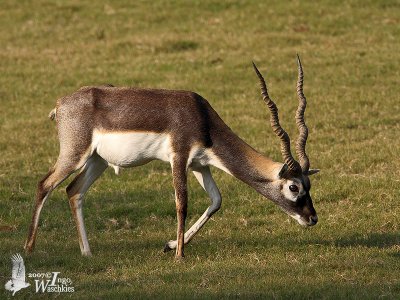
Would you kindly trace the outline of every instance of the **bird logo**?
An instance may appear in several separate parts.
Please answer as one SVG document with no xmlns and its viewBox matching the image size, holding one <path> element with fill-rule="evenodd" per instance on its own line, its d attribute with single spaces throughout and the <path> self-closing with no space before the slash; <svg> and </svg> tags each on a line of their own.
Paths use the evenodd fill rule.
<svg viewBox="0 0 400 300">
<path fill-rule="evenodd" d="M 23 259 L 20 254 L 15 254 L 11 257 L 12 265 L 12 278 L 5 285 L 6 290 L 13 292 L 12 296 L 14 296 L 16 292 L 24 288 L 26 288 L 31 285 L 25 281 L 25 268 Z"/>
</svg>

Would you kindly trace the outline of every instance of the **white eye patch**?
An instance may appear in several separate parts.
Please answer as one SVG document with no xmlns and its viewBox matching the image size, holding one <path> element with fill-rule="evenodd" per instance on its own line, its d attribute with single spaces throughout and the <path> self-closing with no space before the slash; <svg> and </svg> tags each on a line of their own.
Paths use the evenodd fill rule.
<svg viewBox="0 0 400 300">
<path fill-rule="evenodd" d="M 301 198 L 306 193 L 300 180 L 293 179 L 291 180 L 287 180 L 283 185 L 282 192 L 286 199 L 290 200 L 291 201 L 296 202 L 298 198 Z M 290 191 L 289 186 L 290 186 L 293 185 L 297 186 L 299 190 L 298 192 L 294 192 Z"/>
</svg>

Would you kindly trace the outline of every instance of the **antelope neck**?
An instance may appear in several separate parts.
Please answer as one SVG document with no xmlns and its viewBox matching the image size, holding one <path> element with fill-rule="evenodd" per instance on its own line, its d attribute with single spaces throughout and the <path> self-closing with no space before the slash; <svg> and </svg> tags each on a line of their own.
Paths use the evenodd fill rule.
<svg viewBox="0 0 400 300">
<path fill-rule="evenodd" d="M 213 144 L 212 148 L 214 153 L 232 175 L 262 193 L 266 183 L 268 183 L 276 179 L 282 164 L 275 162 L 264 156 L 249 145 L 234 133 L 230 128 L 225 125 L 223 130 L 219 130 L 218 134 L 212 133 L 212 138 Z"/>
</svg>

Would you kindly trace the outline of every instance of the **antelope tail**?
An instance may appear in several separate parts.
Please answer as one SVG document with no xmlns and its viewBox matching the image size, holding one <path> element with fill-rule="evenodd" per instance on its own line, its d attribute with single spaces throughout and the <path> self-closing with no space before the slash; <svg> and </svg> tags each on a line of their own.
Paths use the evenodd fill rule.
<svg viewBox="0 0 400 300">
<path fill-rule="evenodd" d="M 54 108 L 49 114 L 48 116 L 50 120 L 55 120 L 56 118 L 56 108 Z"/>
</svg>

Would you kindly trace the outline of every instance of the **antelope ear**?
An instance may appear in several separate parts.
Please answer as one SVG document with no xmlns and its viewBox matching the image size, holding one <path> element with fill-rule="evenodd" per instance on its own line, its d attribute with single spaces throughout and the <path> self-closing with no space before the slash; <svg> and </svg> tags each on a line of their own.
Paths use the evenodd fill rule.
<svg viewBox="0 0 400 300">
<path fill-rule="evenodd" d="M 307 173 L 308 176 L 315 174 L 321 171 L 319 170 L 321 169 L 309 169 Z"/>
<path fill-rule="evenodd" d="M 278 175 L 279 178 L 283 178 L 286 173 L 287 173 L 288 169 L 289 169 L 287 164 L 285 162 L 282 166 L 282 167 L 279 172 Z"/>
</svg>

